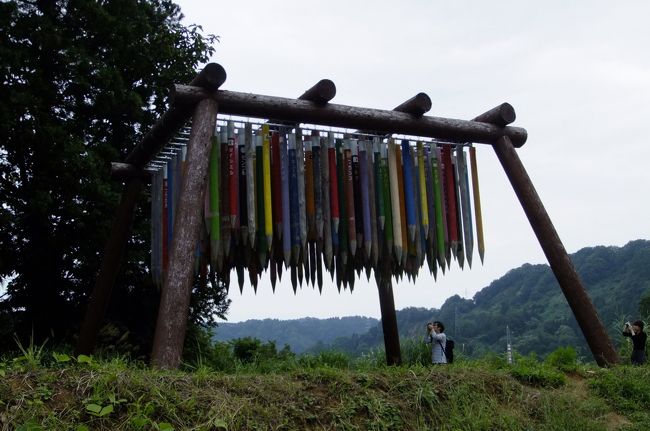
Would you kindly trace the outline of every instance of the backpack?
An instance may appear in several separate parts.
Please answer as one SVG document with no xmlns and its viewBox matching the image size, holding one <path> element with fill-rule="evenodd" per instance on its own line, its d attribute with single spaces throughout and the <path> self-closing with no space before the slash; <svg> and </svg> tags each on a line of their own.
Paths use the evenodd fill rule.
<svg viewBox="0 0 650 431">
<path fill-rule="evenodd" d="M 445 347 L 442 347 L 442 342 L 438 341 L 445 355 L 446 359 L 449 364 L 453 363 L 454 358 L 454 354 L 453 352 L 455 345 L 454 341 L 450 339 L 448 339 L 447 338 Z"/>
</svg>

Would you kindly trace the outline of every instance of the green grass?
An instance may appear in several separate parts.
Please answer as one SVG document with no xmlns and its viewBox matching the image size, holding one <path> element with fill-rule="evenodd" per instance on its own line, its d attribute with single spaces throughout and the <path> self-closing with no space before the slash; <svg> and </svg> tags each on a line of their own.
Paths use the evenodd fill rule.
<svg viewBox="0 0 650 431">
<path fill-rule="evenodd" d="M 487 358 L 482 361 L 462 361 L 450 366 L 427 366 L 416 364 L 399 367 L 376 366 L 374 357 L 355 362 L 335 352 L 326 352 L 317 356 L 279 359 L 259 363 L 235 364 L 232 371 L 214 372 L 205 363 L 188 371 L 155 370 L 120 358 L 101 360 L 86 357 L 72 358 L 41 351 L 37 358 L 31 355 L 29 361 L 17 357 L 0 361 L 0 428 L 24 430 L 289 430 L 431 430 L 637 430 L 650 429 L 650 368 L 623 366 L 607 370 L 575 365 L 567 375 L 557 367 L 520 357 L 516 366 L 509 366 L 499 358 Z"/>
</svg>

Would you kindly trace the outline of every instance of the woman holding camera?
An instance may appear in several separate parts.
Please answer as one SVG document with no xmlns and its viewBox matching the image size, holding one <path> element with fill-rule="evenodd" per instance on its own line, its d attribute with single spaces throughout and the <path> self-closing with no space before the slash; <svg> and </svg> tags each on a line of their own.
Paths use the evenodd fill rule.
<svg viewBox="0 0 650 431">
<path fill-rule="evenodd" d="M 647 334 L 643 331 L 644 327 L 644 323 L 639 320 L 632 323 L 626 322 L 623 330 L 622 335 L 631 338 L 633 343 L 633 349 L 631 357 L 631 361 L 632 365 L 640 365 L 646 362 L 646 354 L 645 352 L 646 348 Z"/>
<path fill-rule="evenodd" d="M 426 342 L 432 344 L 432 364 L 446 364 L 447 361 L 445 353 L 446 343 L 446 336 L 444 332 L 444 325 L 438 321 L 427 323 L 427 337 Z"/>
</svg>

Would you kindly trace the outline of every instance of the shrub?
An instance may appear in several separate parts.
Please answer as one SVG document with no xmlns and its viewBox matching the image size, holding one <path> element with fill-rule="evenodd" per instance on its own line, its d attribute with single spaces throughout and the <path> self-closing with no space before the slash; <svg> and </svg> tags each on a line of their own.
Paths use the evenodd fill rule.
<svg viewBox="0 0 650 431">
<path fill-rule="evenodd" d="M 533 352 L 530 356 L 519 358 L 510 370 L 510 374 L 516 379 L 525 384 L 540 387 L 550 387 L 554 388 L 566 384 L 566 376 L 562 373 L 555 369 L 538 362 Z"/>
<path fill-rule="evenodd" d="M 348 368 L 350 363 L 350 359 L 345 353 L 336 351 L 323 351 L 315 355 L 303 355 L 298 360 L 299 365 L 307 368 L 326 367 L 337 368 L 341 369 Z"/>
<path fill-rule="evenodd" d="M 561 347 L 550 353 L 546 358 L 544 363 L 550 366 L 558 369 L 564 372 L 575 372 L 577 369 L 577 353 L 575 349 L 570 346 L 565 347 Z"/>
</svg>

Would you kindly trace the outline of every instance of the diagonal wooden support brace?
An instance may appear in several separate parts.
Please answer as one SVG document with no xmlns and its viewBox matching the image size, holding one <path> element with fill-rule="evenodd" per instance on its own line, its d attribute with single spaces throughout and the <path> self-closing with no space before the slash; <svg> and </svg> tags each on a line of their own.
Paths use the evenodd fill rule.
<svg viewBox="0 0 650 431">
<path fill-rule="evenodd" d="M 599 318 L 596 310 L 583 285 L 529 177 L 510 140 L 506 135 L 496 141 L 493 147 L 507 175 L 546 256 L 549 263 L 584 335 L 594 358 L 599 366 L 603 367 L 620 362 L 619 358 L 603 325 Z"/>
</svg>

